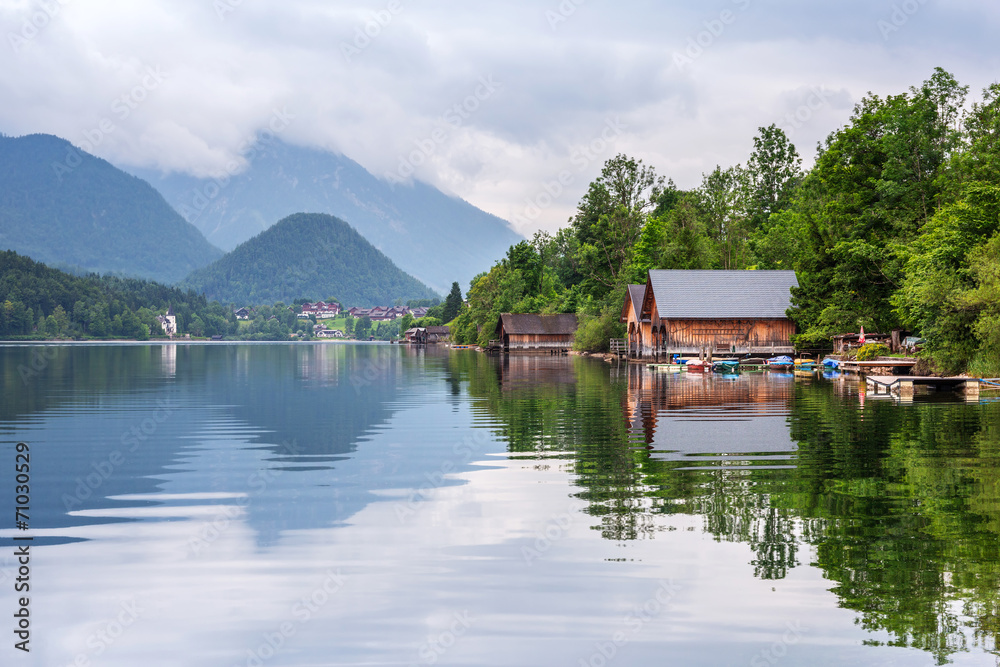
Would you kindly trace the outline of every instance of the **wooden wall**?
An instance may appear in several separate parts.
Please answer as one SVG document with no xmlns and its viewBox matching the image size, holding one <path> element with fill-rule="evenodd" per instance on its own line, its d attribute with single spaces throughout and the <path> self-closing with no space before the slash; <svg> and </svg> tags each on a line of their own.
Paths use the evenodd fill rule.
<svg viewBox="0 0 1000 667">
<path fill-rule="evenodd" d="M 633 309 L 629 306 L 626 324 L 626 339 L 628 343 L 629 356 L 636 357 L 648 356 L 651 352 L 652 346 L 652 326 L 650 322 L 643 323 L 637 319 Z"/>
<path fill-rule="evenodd" d="M 522 334 L 505 334 L 505 344 L 511 349 L 571 349 L 573 345 L 574 339 L 573 335 Z"/>
<path fill-rule="evenodd" d="M 691 320 L 662 320 L 664 334 L 661 342 L 668 348 L 705 348 L 719 349 L 733 347 L 741 348 L 748 347 L 787 346 L 791 345 L 791 337 L 795 332 L 795 324 L 788 319 L 758 320 L 711 319 Z"/>
</svg>

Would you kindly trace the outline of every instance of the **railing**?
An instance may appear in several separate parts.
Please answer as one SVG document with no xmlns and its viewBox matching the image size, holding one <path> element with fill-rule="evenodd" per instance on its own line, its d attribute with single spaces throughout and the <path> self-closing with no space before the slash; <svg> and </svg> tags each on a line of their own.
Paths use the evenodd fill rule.
<svg viewBox="0 0 1000 667">
<path fill-rule="evenodd" d="M 506 347 L 510 350 L 528 350 L 537 349 L 541 350 L 558 349 L 572 349 L 572 341 L 512 341 L 508 343 Z M 498 346 L 501 344 L 497 341 Z"/>
<path fill-rule="evenodd" d="M 620 355 L 627 354 L 628 350 L 628 346 L 625 339 L 610 339 L 610 352 L 613 354 Z"/>
</svg>

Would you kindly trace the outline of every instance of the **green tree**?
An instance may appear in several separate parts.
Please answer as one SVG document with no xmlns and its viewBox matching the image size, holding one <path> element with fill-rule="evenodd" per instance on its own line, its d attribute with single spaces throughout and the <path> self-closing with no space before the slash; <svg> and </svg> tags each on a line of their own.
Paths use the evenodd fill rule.
<svg viewBox="0 0 1000 667">
<path fill-rule="evenodd" d="M 702 184 L 698 190 L 698 210 L 708 236 L 715 242 L 718 260 L 717 267 L 728 270 L 745 268 L 746 262 L 746 243 L 749 232 L 748 223 L 741 196 L 742 192 L 741 183 L 743 179 L 741 167 L 737 166 L 725 169 L 718 167 L 709 174 L 704 176 Z"/>
<path fill-rule="evenodd" d="M 952 108 L 965 94 L 943 70 L 938 72 L 918 90 L 884 99 L 869 94 L 855 109 L 849 125 L 829 136 L 784 223 L 796 232 L 800 289 L 795 293 L 796 316 L 800 329 L 814 334 L 856 330 L 859 325 L 887 331 L 900 324 L 890 300 L 906 279 L 907 247 L 933 213 L 941 191 L 945 160 L 955 144 L 951 126 Z"/>
<path fill-rule="evenodd" d="M 783 130 L 773 124 L 768 127 L 761 127 L 754 139 L 754 149 L 741 174 L 744 199 L 749 228 L 754 231 L 764 227 L 770 215 L 788 209 L 795 188 L 802 178 L 801 158 Z"/>
<path fill-rule="evenodd" d="M 597 298 L 603 297 L 616 287 L 623 284 L 627 277 L 624 273 L 631 263 L 633 249 L 641 234 L 648 212 L 654 205 L 663 187 L 663 178 L 657 176 L 654 169 L 644 165 L 642 161 L 620 154 L 606 162 L 599 177 L 592 183 L 578 207 L 577 213 L 571 221 L 578 245 L 576 252 L 577 264 L 584 277 L 584 286 L 587 292 Z"/>
<path fill-rule="evenodd" d="M 61 304 L 60 304 L 55 307 L 51 316 L 50 317 L 54 318 L 56 328 L 55 333 L 61 335 L 67 333 L 70 327 L 70 318 L 66 311 Z"/>
<path fill-rule="evenodd" d="M 370 335 L 371 327 L 371 319 L 366 315 L 356 322 L 354 329 L 355 334 L 358 339 L 362 339 L 366 338 Z"/>
</svg>

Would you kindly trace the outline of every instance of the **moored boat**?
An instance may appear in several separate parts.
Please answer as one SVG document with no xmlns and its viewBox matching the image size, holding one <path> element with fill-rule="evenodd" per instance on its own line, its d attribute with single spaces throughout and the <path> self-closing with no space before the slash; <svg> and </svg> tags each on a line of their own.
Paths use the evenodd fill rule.
<svg viewBox="0 0 1000 667">
<path fill-rule="evenodd" d="M 787 369 L 794 366 L 794 361 L 790 356 L 785 355 L 770 358 L 765 361 L 765 367 L 773 369 Z"/>
<path fill-rule="evenodd" d="M 815 359 L 807 356 L 803 356 L 794 360 L 794 365 L 797 370 L 814 370 L 817 364 Z"/>
<path fill-rule="evenodd" d="M 712 362 L 712 367 L 713 371 L 723 373 L 734 373 L 739 367 L 739 359 L 721 359 Z"/>
<path fill-rule="evenodd" d="M 658 371 L 671 372 L 681 372 L 686 370 L 686 365 L 678 363 L 670 363 L 668 364 L 650 364 L 650 368 Z"/>
</svg>

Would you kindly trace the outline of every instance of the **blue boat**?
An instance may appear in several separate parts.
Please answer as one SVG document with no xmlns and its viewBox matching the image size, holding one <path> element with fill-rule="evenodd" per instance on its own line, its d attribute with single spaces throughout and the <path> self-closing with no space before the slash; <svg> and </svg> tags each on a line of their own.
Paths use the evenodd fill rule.
<svg viewBox="0 0 1000 667">
<path fill-rule="evenodd" d="M 835 359 L 829 358 L 823 359 L 822 365 L 827 368 L 836 369 L 840 367 L 840 361 Z"/>
<path fill-rule="evenodd" d="M 794 361 L 791 357 L 784 355 L 770 358 L 765 361 L 765 365 L 770 368 L 789 368 L 794 365 Z"/>
</svg>

